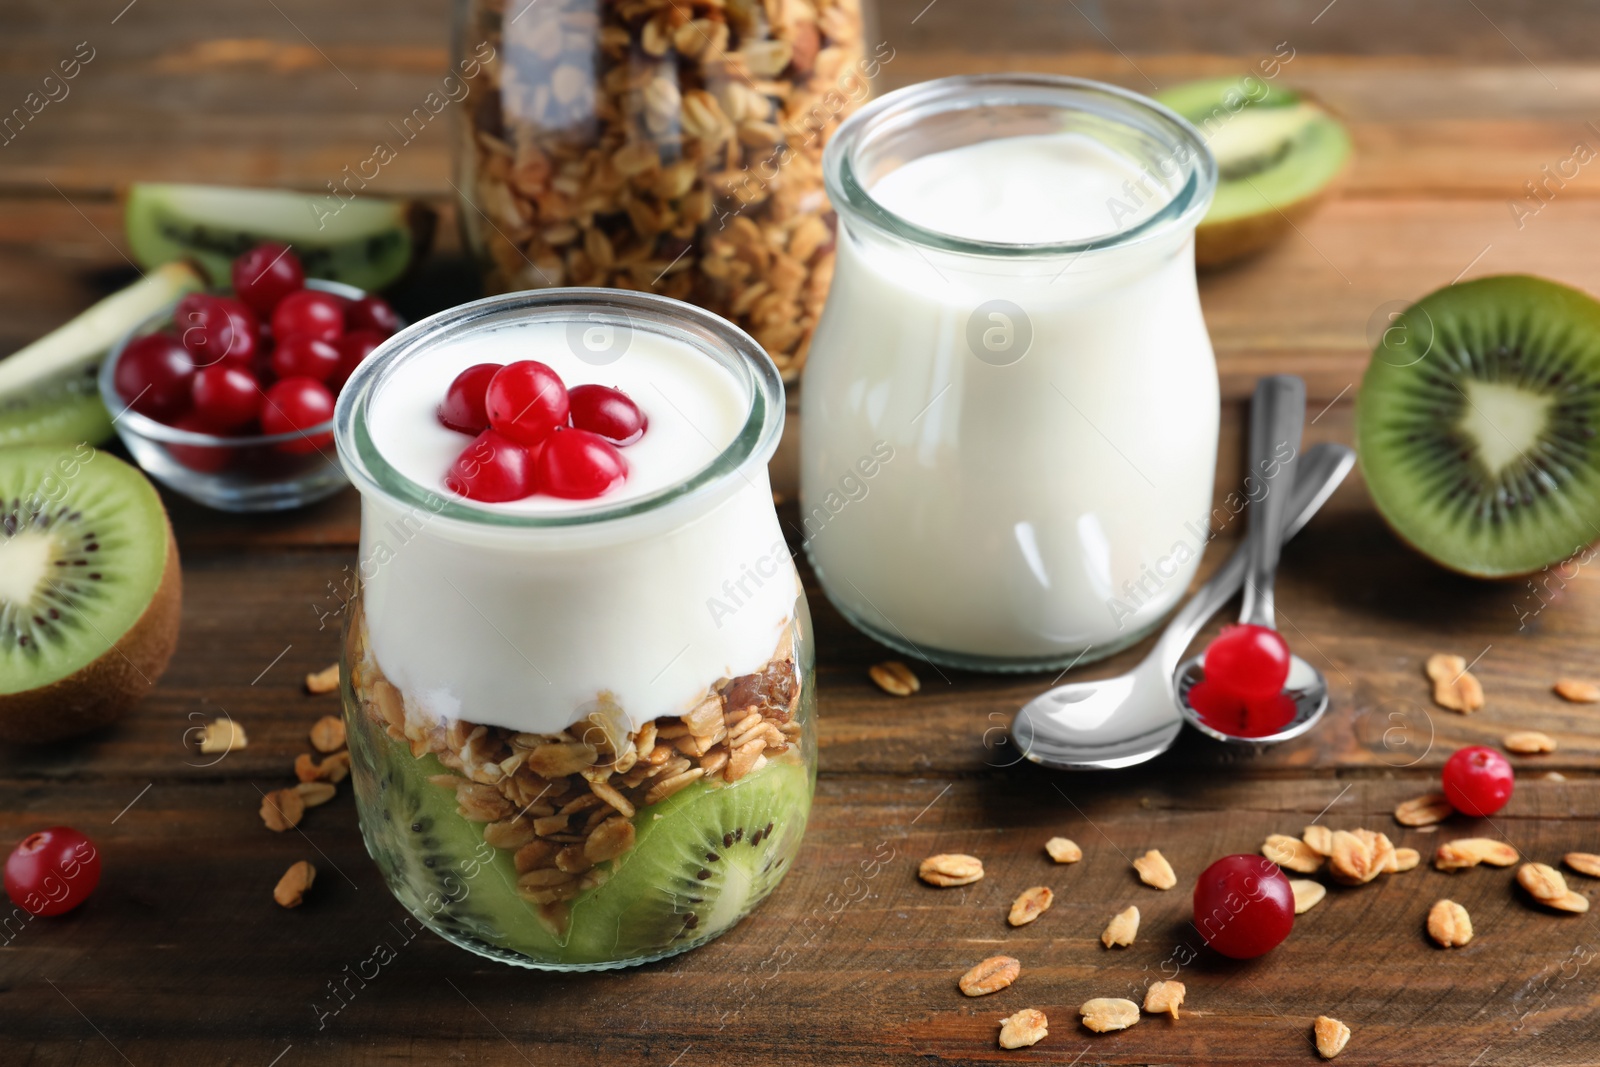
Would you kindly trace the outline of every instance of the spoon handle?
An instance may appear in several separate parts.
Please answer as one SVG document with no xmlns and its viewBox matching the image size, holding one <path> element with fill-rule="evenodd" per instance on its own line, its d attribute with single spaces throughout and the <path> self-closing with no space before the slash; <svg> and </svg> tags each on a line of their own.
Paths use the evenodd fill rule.
<svg viewBox="0 0 1600 1067">
<path fill-rule="evenodd" d="M 1182 655 L 1207 620 L 1225 605 L 1244 583 L 1247 567 L 1246 546 L 1241 546 L 1173 617 L 1153 652 L 1169 677 Z M 1299 532 L 1327 500 L 1349 472 L 1355 461 L 1355 451 L 1341 444 L 1323 443 L 1310 447 L 1298 460 L 1295 480 L 1288 494 L 1281 494 L 1287 501 L 1286 514 L 1281 529 L 1285 541 Z"/>
<path fill-rule="evenodd" d="M 1247 567 L 1239 621 L 1275 629 L 1274 579 L 1283 541 L 1283 526 L 1294 481 L 1293 462 L 1300 452 L 1306 400 L 1304 381 L 1297 376 L 1277 375 L 1260 379 L 1251 404 L 1248 452 L 1250 463 L 1245 489 L 1252 506 L 1247 539 Z"/>
</svg>

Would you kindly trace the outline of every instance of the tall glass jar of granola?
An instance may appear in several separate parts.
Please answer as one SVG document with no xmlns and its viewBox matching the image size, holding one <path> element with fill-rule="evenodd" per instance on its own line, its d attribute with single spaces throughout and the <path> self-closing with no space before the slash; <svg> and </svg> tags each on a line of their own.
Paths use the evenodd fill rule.
<svg viewBox="0 0 1600 1067">
<path fill-rule="evenodd" d="M 823 187 L 821 152 L 832 131 L 866 96 L 893 48 L 863 45 L 862 0 L 457 0 L 455 50 L 469 79 L 457 156 L 462 229 L 492 292 L 574 284 L 651 291 L 694 302 L 736 322 L 760 341 L 788 380 L 799 372 L 832 277 L 835 221 Z"/>
<path fill-rule="evenodd" d="M 766 469 L 784 423 L 783 385 L 773 364 L 748 336 L 717 316 L 664 297 L 611 290 L 567 289 L 499 295 L 442 313 L 400 332 L 364 363 L 341 395 L 335 433 L 342 463 L 363 496 L 359 587 L 346 621 L 343 692 L 355 790 L 364 838 L 396 897 L 426 926 L 464 948 L 514 964 L 549 969 L 605 969 L 655 959 L 699 945 L 730 928 L 776 886 L 801 844 L 816 774 L 812 653 L 806 602 L 773 507 Z M 526 451 L 537 475 L 524 496 L 492 503 L 472 498 L 507 454 L 495 392 L 502 377 L 532 360 L 558 378 L 571 401 L 566 420 Z M 639 409 L 638 432 L 616 432 L 621 471 L 599 495 L 574 498 L 545 454 L 589 431 L 580 389 L 619 391 Z M 449 426 L 461 420 L 442 401 L 486 365 L 491 378 L 486 411 L 493 424 L 475 439 Z"/>
</svg>

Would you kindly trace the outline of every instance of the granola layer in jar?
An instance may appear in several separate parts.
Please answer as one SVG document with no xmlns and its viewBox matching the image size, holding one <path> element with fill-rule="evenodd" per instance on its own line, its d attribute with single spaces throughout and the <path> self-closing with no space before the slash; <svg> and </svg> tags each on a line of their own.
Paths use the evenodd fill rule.
<svg viewBox="0 0 1600 1067">
<path fill-rule="evenodd" d="M 835 219 L 823 188 L 821 151 L 835 128 L 865 97 L 892 48 L 863 49 L 862 0 L 540 0 L 462 0 L 457 9 L 457 52 L 485 62 L 471 89 L 458 154 L 462 225 L 492 291 L 572 285 L 648 290 L 695 303 L 737 322 L 768 351 L 788 381 L 798 375 L 833 274 Z"/>
<path fill-rule="evenodd" d="M 341 459 L 362 494 L 361 583 L 347 610 L 343 678 L 352 774 L 364 838 L 394 894 L 422 924 L 465 948 L 509 963 L 551 969 L 597 969 L 643 962 L 694 947 L 732 927 L 776 886 L 799 850 L 815 780 L 813 667 L 805 599 L 773 507 L 766 466 L 783 427 L 783 393 L 776 369 L 749 337 L 704 311 L 660 297 L 599 289 L 513 293 L 444 312 L 399 334 L 357 371 L 341 400 L 335 427 Z M 630 481 L 593 500 L 473 501 L 425 473 L 448 432 L 427 424 L 433 387 L 461 366 L 514 358 L 548 359 L 573 386 L 603 379 L 628 385 L 650 425 L 627 450 Z M 579 338 L 598 323 L 627 335 L 612 361 L 595 367 Z"/>
</svg>

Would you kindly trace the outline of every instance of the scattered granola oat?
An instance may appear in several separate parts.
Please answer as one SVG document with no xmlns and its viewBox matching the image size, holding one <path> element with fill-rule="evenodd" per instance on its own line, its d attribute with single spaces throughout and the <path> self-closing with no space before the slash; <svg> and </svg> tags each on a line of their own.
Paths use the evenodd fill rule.
<svg viewBox="0 0 1600 1067">
<path fill-rule="evenodd" d="M 1352 831 L 1335 831 L 1332 839 L 1333 849 L 1329 862 L 1330 873 L 1336 881 L 1348 885 L 1358 885 L 1368 883 L 1388 868 L 1394 857 L 1394 847 L 1387 835 L 1363 829 Z"/>
<path fill-rule="evenodd" d="M 1516 849 L 1504 842 L 1483 838 L 1468 838 L 1445 842 L 1438 846 L 1435 853 L 1435 867 L 1440 870 L 1456 870 L 1476 866 L 1481 863 L 1487 863 L 1494 866 L 1507 867 L 1516 863 L 1519 857 Z"/>
<path fill-rule="evenodd" d="M 1585 913 L 1589 910 L 1590 902 L 1584 895 L 1569 890 L 1563 897 L 1556 900 L 1540 902 L 1555 909 L 1571 913 L 1580 914 Z"/>
<path fill-rule="evenodd" d="M 1156 981 L 1147 988 L 1143 1006 L 1143 1010 L 1152 1014 L 1169 1013 L 1174 1020 L 1179 1018 L 1179 1008 L 1186 997 L 1186 987 L 1184 983 L 1176 981 Z"/>
<path fill-rule="evenodd" d="M 1464 946 L 1472 940 L 1473 933 L 1470 917 L 1463 906 L 1449 899 L 1441 899 L 1434 904 L 1428 914 L 1426 924 L 1428 935 L 1439 945 L 1446 948 Z"/>
<path fill-rule="evenodd" d="M 310 694 L 324 694 L 337 691 L 340 681 L 340 665 L 336 663 L 320 671 L 306 674 L 305 679 L 305 687 Z"/>
<path fill-rule="evenodd" d="M 1426 673 L 1433 683 L 1433 700 L 1440 706 L 1466 715 L 1484 707 L 1484 694 L 1480 683 L 1467 669 L 1467 661 L 1461 657 L 1447 654 L 1435 654 L 1426 661 Z"/>
<path fill-rule="evenodd" d="M 1553 687 L 1556 694 L 1565 700 L 1575 703 L 1593 703 L 1600 702 L 1600 685 L 1584 680 L 1569 678 L 1564 678 L 1557 681 Z"/>
<path fill-rule="evenodd" d="M 305 807 L 314 807 L 322 805 L 332 799 L 336 793 L 336 787 L 331 783 L 323 781 L 313 781 L 299 783 L 294 789 L 300 796 Z"/>
<path fill-rule="evenodd" d="M 1323 863 L 1323 856 L 1304 841 L 1284 834 L 1273 834 L 1268 837 L 1261 847 L 1261 854 L 1281 867 L 1301 873 L 1311 873 L 1319 869 Z"/>
<path fill-rule="evenodd" d="M 1140 914 L 1137 906 L 1130 906 L 1113 917 L 1100 937 L 1105 948 L 1118 947 L 1125 947 L 1131 944 L 1136 937 L 1140 921 Z"/>
<path fill-rule="evenodd" d="M 1043 1012 L 1031 1008 L 1022 1010 L 1002 1020 L 999 1036 L 999 1043 L 1002 1048 L 1013 1049 L 1030 1046 L 1043 1039 L 1048 1033 L 1048 1020 Z"/>
<path fill-rule="evenodd" d="M 1027 889 L 1018 896 L 1011 906 L 1008 918 L 1009 924 L 1014 927 L 1024 925 L 1032 922 L 1048 909 L 1053 901 L 1053 893 L 1048 887 L 1037 886 Z"/>
<path fill-rule="evenodd" d="M 1317 1051 L 1325 1059 L 1331 1059 L 1338 1055 L 1346 1046 L 1351 1036 L 1351 1029 L 1341 1021 L 1325 1016 L 1320 1016 L 1314 1021 L 1313 1030 Z"/>
<path fill-rule="evenodd" d="M 1168 890 L 1177 885 L 1177 878 L 1170 864 L 1158 850 L 1152 849 L 1131 862 L 1144 883 L 1160 890 Z"/>
<path fill-rule="evenodd" d="M 1564 857 L 1563 861 L 1569 868 L 1578 873 L 1591 877 L 1600 878 L 1600 855 L 1582 852 L 1569 852 Z"/>
<path fill-rule="evenodd" d="M 1047 841 L 1045 847 L 1047 852 L 1054 861 L 1059 864 L 1067 864 L 1079 862 L 1083 856 L 1081 848 L 1070 839 L 1062 837 L 1053 837 Z"/>
<path fill-rule="evenodd" d="M 1402 802 L 1394 810 L 1394 817 L 1399 824 L 1410 827 L 1418 827 L 1436 824 L 1448 818 L 1455 810 L 1443 793 L 1432 793 Z"/>
<path fill-rule="evenodd" d="M 1561 900 L 1569 893 L 1566 881 L 1559 871 L 1543 863 L 1529 862 L 1518 868 L 1516 876 L 1518 883 L 1534 898 L 1543 903 Z"/>
<path fill-rule="evenodd" d="M 1417 867 L 1420 863 L 1421 855 L 1418 850 L 1407 847 L 1395 848 L 1386 871 L 1393 873 L 1408 871 Z"/>
<path fill-rule="evenodd" d="M 1107 1032 L 1125 1029 L 1137 1024 L 1140 1018 L 1140 1007 L 1133 1001 L 1121 998 L 1094 998 L 1084 1003 L 1080 1008 L 1080 1015 L 1084 1026 L 1095 1032 Z"/>
<path fill-rule="evenodd" d="M 316 869 L 310 862 L 302 860 L 292 864 L 282 876 L 275 887 L 273 894 L 275 902 L 285 908 L 293 908 L 301 905 L 305 894 L 313 884 L 316 874 Z"/>
<path fill-rule="evenodd" d="M 324 781 L 336 783 L 341 781 L 348 775 L 350 767 L 350 756 L 348 752 L 341 751 L 333 754 L 318 762 L 310 754 L 302 753 L 295 758 L 294 771 L 298 780 L 302 782 Z"/>
<path fill-rule="evenodd" d="M 202 727 L 199 745 L 200 752 L 204 754 L 219 754 L 244 749 L 248 742 L 243 726 L 229 717 L 221 717 Z"/>
<path fill-rule="evenodd" d="M 335 752 L 345 747 L 346 741 L 344 721 L 340 718 L 332 715 L 320 718 L 311 728 L 310 739 L 313 746 L 317 751 L 326 754 Z"/>
<path fill-rule="evenodd" d="M 1317 881 L 1306 879 L 1291 879 L 1289 883 L 1294 899 L 1294 911 L 1296 915 L 1303 914 L 1322 901 L 1327 895 L 1327 888 Z"/>
<path fill-rule="evenodd" d="M 991 994 L 1010 986 L 1020 976 L 1020 962 L 1014 958 L 1005 956 L 994 956 L 981 961 L 966 972 L 957 982 L 962 993 L 969 997 L 976 997 Z"/>
<path fill-rule="evenodd" d="M 1557 747 L 1557 742 L 1549 736 L 1539 731 L 1516 731 L 1505 735 L 1502 739 L 1503 746 L 1507 751 L 1517 754 L 1540 754 L 1554 752 Z"/>
<path fill-rule="evenodd" d="M 940 887 L 954 887 L 974 883 L 984 876 L 983 863 L 975 857 L 962 854 L 938 854 L 921 861 L 918 873 L 920 879 L 929 884 Z"/>
<path fill-rule="evenodd" d="M 905 697 L 920 690 L 920 681 L 912 671 L 901 661 L 885 661 L 869 667 L 869 675 L 879 688 L 892 695 Z"/>
<path fill-rule="evenodd" d="M 303 816 L 305 807 L 303 799 L 295 788 L 276 790 L 264 795 L 259 812 L 267 828 L 276 832 L 282 832 L 297 825 Z"/>
<path fill-rule="evenodd" d="M 1302 840 L 1312 851 L 1323 857 L 1329 856 L 1332 851 L 1332 832 L 1328 827 L 1318 824 L 1314 824 L 1303 829 Z"/>
</svg>

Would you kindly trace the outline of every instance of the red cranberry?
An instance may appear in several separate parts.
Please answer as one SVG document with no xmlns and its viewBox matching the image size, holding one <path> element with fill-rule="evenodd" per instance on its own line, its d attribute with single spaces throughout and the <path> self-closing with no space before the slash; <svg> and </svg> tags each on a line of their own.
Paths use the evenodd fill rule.
<svg viewBox="0 0 1600 1067">
<path fill-rule="evenodd" d="M 296 255 L 286 246 L 276 242 L 263 242 L 233 261 L 231 272 L 234 291 L 240 299 L 262 317 L 271 316 L 278 303 L 289 294 L 301 290 L 305 283 L 305 273 Z"/>
<path fill-rule="evenodd" d="M 1270 628 L 1254 625 L 1235 625 L 1226 627 L 1207 647 L 1204 660 L 1205 677 L 1222 688 L 1248 700 L 1268 697 L 1281 692 L 1290 670 L 1290 655 L 1288 647 L 1282 636 Z"/>
<path fill-rule="evenodd" d="M 558 375 L 548 365 L 535 361 L 517 361 L 502 367 L 491 379 L 485 392 L 485 408 L 491 426 L 506 437 L 525 445 L 536 445 L 554 429 L 567 423 L 569 412 L 567 391 Z"/>
<path fill-rule="evenodd" d="M 193 417 L 213 432 L 224 433 L 238 429 L 255 420 L 259 414 L 263 397 L 257 380 L 248 372 L 230 361 L 198 370 L 192 381 Z"/>
<path fill-rule="evenodd" d="M 1193 894 L 1194 924 L 1203 939 L 1220 954 L 1237 959 L 1255 958 L 1273 949 L 1287 937 L 1294 925 L 1294 900 L 1289 881 L 1276 864 L 1262 856 L 1245 854 L 1223 857 L 1204 870 L 1197 881 Z"/>
<path fill-rule="evenodd" d="M 556 430 L 545 441 L 538 454 L 537 480 L 541 490 L 554 496 L 570 499 L 591 499 L 601 496 L 625 480 L 628 465 L 620 453 L 609 441 L 589 431 L 569 428 Z"/>
<path fill-rule="evenodd" d="M 315 290 L 302 290 L 285 296 L 273 310 L 271 322 L 273 335 L 280 343 L 291 334 L 301 334 L 329 342 L 336 341 L 344 331 L 343 301 L 338 296 Z"/>
<path fill-rule="evenodd" d="M 331 433 L 311 435 L 303 432 L 315 428 L 330 420 L 334 411 L 334 396 L 321 381 L 305 377 L 288 377 L 280 380 L 267 390 L 260 418 L 263 433 L 270 435 L 301 432 L 301 437 L 277 444 L 278 450 L 292 454 L 307 454 L 327 447 L 332 441 Z"/>
<path fill-rule="evenodd" d="M 271 356 L 271 365 L 276 378 L 304 377 L 325 382 L 339 371 L 341 363 L 341 352 L 333 343 L 303 334 L 289 334 L 280 338 Z"/>
<path fill-rule="evenodd" d="M 632 444 L 644 435 L 647 427 L 646 416 L 628 396 L 617 389 L 595 384 L 585 384 L 571 388 L 568 393 L 571 422 L 574 427 L 595 433 L 619 446 Z"/>
<path fill-rule="evenodd" d="M 362 362 L 385 340 L 385 336 L 374 330 L 362 328 L 348 331 L 336 344 L 340 354 L 340 365 L 329 381 L 329 385 L 337 394 Z"/>
<path fill-rule="evenodd" d="M 196 445 L 173 443 L 165 445 L 167 452 L 174 460 L 189 469 L 203 473 L 216 473 L 226 468 L 237 454 L 234 446 L 219 442 L 215 445 Z M 173 428 L 190 432 L 215 436 L 215 431 L 193 412 L 180 418 L 173 423 Z"/>
<path fill-rule="evenodd" d="M 447 428 L 469 434 L 478 434 L 489 427 L 489 418 L 486 409 L 486 391 L 490 381 L 502 368 L 501 364 L 485 363 L 468 367 L 453 380 L 437 410 L 438 420 Z"/>
<path fill-rule="evenodd" d="M 184 297 L 179 303 L 175 313 L 175 327 L 184 346 L 190 352 L 197 367 L 205 367 L 228 361 L 248 366 L 257 352 L 259 324 L 249 309 L 238 300 L 204 293 L 194 293 Z"/>
<path fill-rule="evenodd" d="M 101 874 L 101 860 L 93 844 L 85 835 L 69 827 L 57 826 L 30 834 L 13 849 L 5 862 L 3 880 L 6 893 L 16 906 L 35 916 L 56 916 L 72 910 L 88 899 L 98 884 Z"/>
<path fill-rule="evenodd" d="M 534 462 L 530 449 L 509 439 L 492 429 L 482 431 L 457 457 L 445 477 L 446 488 L 469 499 L 484 502 L 503 502 L 516 500 L 532 495 L 535 487 Z"/>
<path fill-rule="evenodd" d="M 187 410 L 191 402 L 191 381 L 195 369 L 192 356 L 174 335 L 156 332 L 133 339 L 124 349 L 114 371 L 114 382 L 117 392 L 133 410 L 155 419 L 168 422 Z"/>
<path fill-rule="evenodd" d="M 345 327 L 350 330 L 369 330 L 379 334 L 381 339 L 393 335 L 400 327 L 400 321 L 394 309 L 382 298 L 370 294 L 350 302 L 345 307 Z"/>
<path fill-rule="evenodd" d="M 1444 794 L 1455 809 L 1466 815 L 1480 817 L 1495 814 L 1509 801 L 1514 788 L 1514 772 L 1509 762 L 1499 751 L 1483 746 L 1471 746 L 1456 751 L 1447 761 L 1441 774 Z"/>
</svg>

